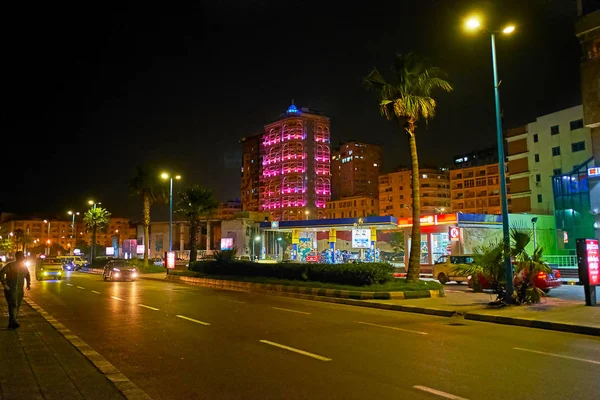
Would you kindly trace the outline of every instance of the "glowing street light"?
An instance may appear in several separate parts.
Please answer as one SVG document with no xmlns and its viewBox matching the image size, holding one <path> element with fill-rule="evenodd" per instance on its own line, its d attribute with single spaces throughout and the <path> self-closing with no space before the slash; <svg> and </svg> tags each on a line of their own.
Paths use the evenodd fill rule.
<svg viewBox="0 0 600 400">
<path fill-rule="evenodd" d="M 172 250 L 172 237 L 173 215 L 173 177 L 177 180 L 181 180 L 181 175 L 175 175 L 174 177 L 170 175 L 166 172 L 162 172 L 160 176 L 163 180 L 170 180 L 169 200 L 170 210 L 169 216 L 170 220 L 169 229 L 169 252 L 173 251 Z M 144 245 L 147 246 L 147 244 Z M 168 273 L 168 268 L 167 271 Z"/>
<path fill-rule="evenodd" d="M 72 223 L 71 228 L 72 226 L 71 241 L 75 240 L 74 239 L 74 235 L 75 219 L 76 215 L 80 215 L 80 213 L 78 212 L 68 211 L 67 213 L 72 216 Z M 73 250 L 75 246 L 75 243 L 73 243 Z M 71 243 L 69 243 L 69 248 L 71 245 Z"/>
<path fill-rule="evenodd" d="M 481 30 L 491 35 L 492 64 L 493 69 L 496 121 L 498 157 L 500 168 L 501 210 L 502 216 L 503 238 L 506 290 L 505 303 L 511 303 L 514 290 L 513 281 L 513 268 L 510 256 L 510 236 L 508 216 L 508 209 L 505 160 L 500 101 L 499 86 L 501 82 L 498 77 L 495 37 L 497 33 L 510 34 L 514 32 L 516 28 L 513 24 L 505 26 L 502 30 L 492 31 L 488 31 L 482 28 L 480 20 L 476 17 L 472 17 L 467 20 L 465 25 L 468 30 Z"/>
</svg>

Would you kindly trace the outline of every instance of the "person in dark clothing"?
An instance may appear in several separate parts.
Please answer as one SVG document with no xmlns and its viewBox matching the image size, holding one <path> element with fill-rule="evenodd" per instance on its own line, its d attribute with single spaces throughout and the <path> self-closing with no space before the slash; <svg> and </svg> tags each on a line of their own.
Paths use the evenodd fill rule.
<svg viewBox="0 0 600 400">
<path fill-rule="evenodd" d="M 18 251 L 15 256 L 16 260 L 7 264 L 0 269 L 0 281 L 3 287 L 6 300 L 8 304 L 9 314 L 9 320 L 8 329 L 17 329 L 20 325 L 17 320 L 19 310 L 24 294 L 23 286 L 25 279 L 27 284 L 26 287 L 29 291 L 31 281 L 29 271 L 24 262 L 25 257 L 22 251 Z"/>
</svg>

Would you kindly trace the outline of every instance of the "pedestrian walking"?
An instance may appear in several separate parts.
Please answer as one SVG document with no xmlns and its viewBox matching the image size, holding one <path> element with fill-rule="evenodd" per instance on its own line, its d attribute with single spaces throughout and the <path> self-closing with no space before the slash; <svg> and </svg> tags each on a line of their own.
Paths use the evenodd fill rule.
<svg viewBox="0 0 600 400">
<path fill-rule="evenodd" d="M 24 283 L 26 279 L 26 287 L 29 291 L 31 281 L 29 271 L 24 261 L 25 259 L 23 251 L 18 251 L 15 255 L 15 261 L 7 264 L 0 269 L 0 281 L 3 287 L 6 300 L 8 305 L 9 315 L 9 320 L 8 329 L 18 329 L 20 325 L 17 320 L 19 310 L 24 294 Z"/>
</svg>

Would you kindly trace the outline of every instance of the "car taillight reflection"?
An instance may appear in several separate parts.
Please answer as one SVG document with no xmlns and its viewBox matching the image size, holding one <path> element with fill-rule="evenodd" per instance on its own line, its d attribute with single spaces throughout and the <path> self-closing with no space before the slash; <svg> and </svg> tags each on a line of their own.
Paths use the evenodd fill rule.
<svg viewBox="0 0 600 400">
<path fill-rule="evenodd" d="M 538 273 L 538 278 L 544 280 L 547 278 L 547 274 L 545 272 L 541 271 L 539 272 Z"/>
</svg>

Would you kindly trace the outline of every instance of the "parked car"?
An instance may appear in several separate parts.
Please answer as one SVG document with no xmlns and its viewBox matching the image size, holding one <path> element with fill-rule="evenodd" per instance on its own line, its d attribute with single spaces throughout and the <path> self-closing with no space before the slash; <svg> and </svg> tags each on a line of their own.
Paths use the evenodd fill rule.
<svg viewBox="0 0 600 400">
<path fill-rule="evenodd" d="M 41 281 L 47 279 L 56 279 L 61 280 L 63 271 L 63 261 L 59 259 L 55 258 L 46 257 L 37 259 L 35 267 L 35 276 L 37 281 Z"/>
<path fill-rule="evenodd" d="M 319 255 L 315 252 L 309 252 L 306 256 L 306 262 L 315 262 L 315 263 L 319 261 Z"/>
<path fill-rule="evenodd" d="M 463 282 L 468 282 L 468 277 L 459 275 L 454 270 L 458 264 L 473 264 L 473 259 L 472 255 L 444 255 L 439 257 L 433 266 L 432 273 L 433 278 L 437 279 L 441 284 L 445 284 L 451 281 L 457 282 L 459 284 Z"/>
<path fill-rule="evenodd" d="M 552 288 L 556 288 L 562 286 L 561 272 L 557 269 L 553 269 L 552 273 L 548 273 L 540 271 L 533 279 L 532 284 L 541 290 L 545 293 L 549 293 Z M 528 273 L 527 269 L 523 269 L 520 273 L 516 275 L 513 281 L 515 285 L 516 285 L 523 280 L 528 278 Z M 484 275 L 480 274 L 478 278 L 482 289 L 490 289 L 491 285 Z M 469 277 L 468 285 L 471 289 L 474 285 L 473 278 Z"/>
<path fill-rule="evenodd" d="M 165 266 L 165 260 L 163 258 L 155 257 L 157 258 L 153 258 L 149 261 L 153 264 L 159 266 Z"/>
<path fill-rule="evenodd" d="M 135 265 L 125 260 L 111 260 L 105 265 L 103 273 L 103 280 L 128 280 L 135 281 L 138 276 L 138 271 Z"/>
</svg>

